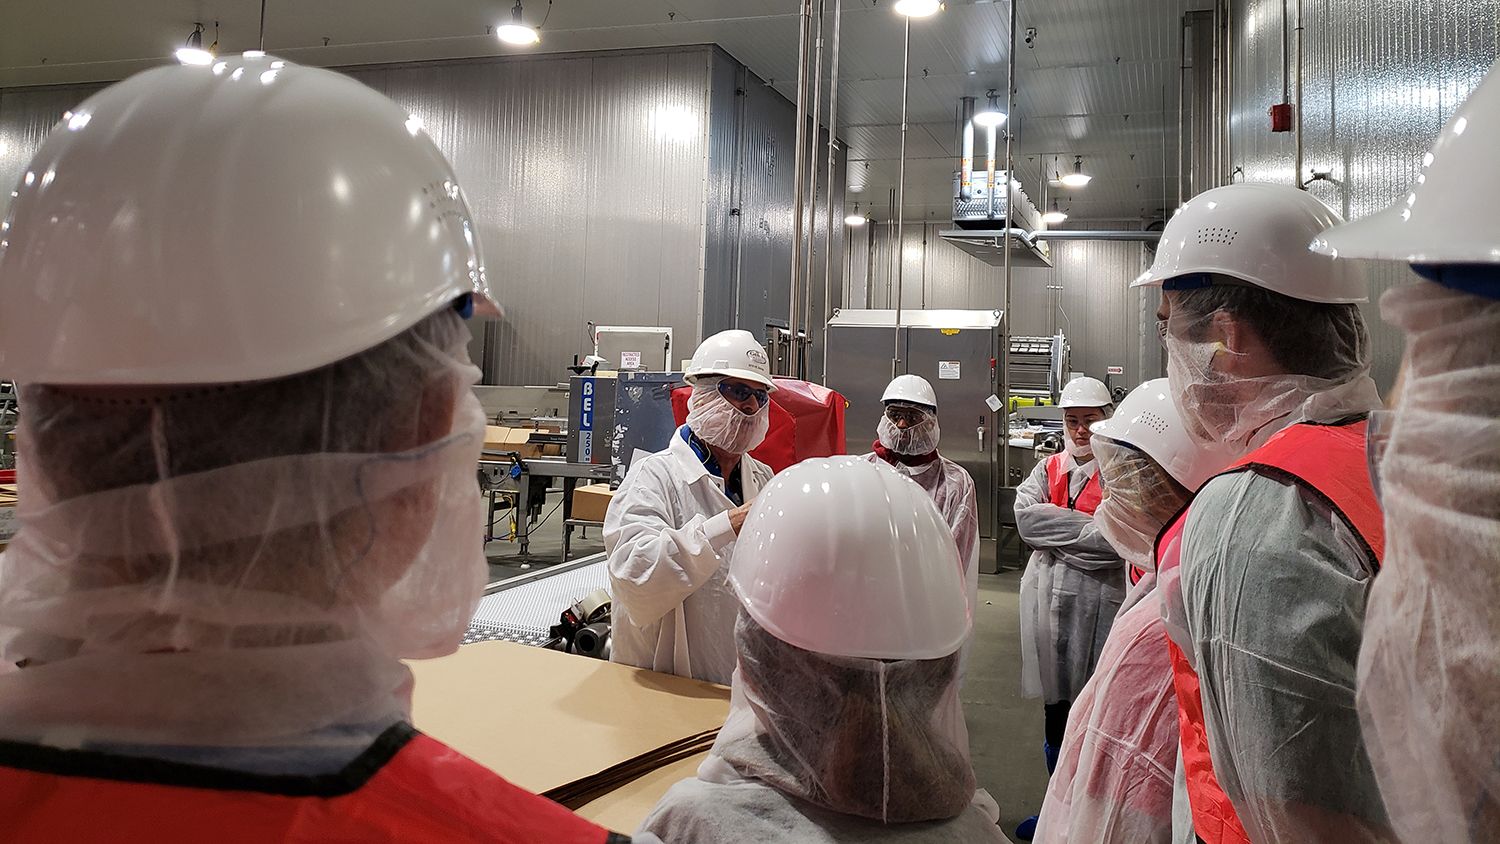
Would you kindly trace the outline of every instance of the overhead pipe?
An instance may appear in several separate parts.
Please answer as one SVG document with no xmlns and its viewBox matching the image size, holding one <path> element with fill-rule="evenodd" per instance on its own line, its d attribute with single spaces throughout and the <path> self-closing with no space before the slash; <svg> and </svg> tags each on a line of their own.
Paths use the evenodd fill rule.
<svg viewBox="0 0 1500 844">
<path fill-rule="evenodd" d="M 793 341 L 788 354 L 788 367 L 790 374 L 798 371 L 798 350 L 795 340 L 799 331 L 798 320 L 800 300 L 798 284 L 802 263 L 803 199 L 806 138 L 805 134 L 808 44 L 810 34 L 812 0 L 800 0 L 800 18 L 797 93 L 795 116 L 795 142 L 794 149 L 792 245 L 789 291 L 788 328 Z"/>
<path fill-rule="evenodd" d="M 1000 361 L 1002 411 L 997 427 L 997 444 L 999 444 L 1002 486 L 1010 486 L 1010 464 L 1009 433 L 1010 402 L 1009 345 L 1013 315 L 1011 311 L 1012 276 L 1012 261 L 1010 244 L 1006 242 L 1004 253 L 1004 288 L 1003 292 Z M 1020 0 L 1011 0 L 1009 20 L 1009 33 L 1006 122 L 1006 206 L 1005 230 L 1013 229 L 1013 212 L 1014 204 L 1010 189 L 1013 182 L 1013 145 L 1015 121 L 1014 110 L 1016 50 L 1017 7 Z M 993 152 L 991 159 L 990 198 L 994 199 Z"/>
<path fill-rule="evenodd" d="M 1032 240 L 1086 240 L 1155 242 L 1159 241 L 1161 232 L 1157 231 L 1131 230 L 1038 230 L 1026 234 Z"/>
<path fill-rule="evenodd" d="M 1185 13 L 1181 18 L 1179 34 L 1179 96 L 1177 145 L 1178 149 L 1177 181 L 1178 187 L 1178 208 L 1185 203 L 1184 185 L 1187 179 L 1187 145 L 1184 141 L 1185 125 L 1185 117 L 1187 106 L 1186 92 L 1187 64 L 1187 42 L 1189 27 L 1189 17 Z M 1169 219 L 1172 213 L 1167 213 Z"/>
<path fill-rule="evenodd" d="M 976 97 L 961 97 L 958 115 L 958 146 L 960 150 L 959 185 L 958 197 L 966 201 L 972 198 L 974 135 L 973 117 L 975 110 Z"/>
<path fill-rule="evenodd" d="M 900 157 L 897 194 L 897 218 L 895 236 L 895 246 L 897 273 L 894 337 L 894 353 L 892 363 L 892 379 L 900 374 L 901 350 L 901 317 L 904 276 L 903 236 L 904 232 L 904 199 L 909 83 L 910 33 L 911 17 L 905 16 L 904 23 L 903 80 L 900 137 Z"/>
<path fill-rule="evenodd" d="M 812 107 L 808 156 L 809 183 L 807 222 L 807 252 L 804 259 L 804 270 L 802 286 L 802 315 L 800 320 L 806 340 L 793 336 L 793 342 L 800 342 L 804 351 L 799 357 L 800 366 L 792 376 L 804 380 L 807 375 L 806 349 L 812 335 L 811 306 L 816 246 L 817 199 L 818 181 L 818 154 L 820 143 L 820 121 L 822 97 L 822 71 L 823 29 L 825 4 L 824 0 L 815 0 L 814 70 L 812 85 Z"/>
<path fill-rule="evenodd" d="M 1296 184 L 1300 188 L 1305 189 L 1307 183 L 1303 181 L 1304 160 L 1303 105 L 1304 56 L 1303 51 L 1303 0 L 1297 0 L 1296 53 L 1297 59 L 1294 112 L 1293 116 L 1294 124 Z"/>
<path fill-rule="evenodd" d="M 833 307 L 833 265 L 832 260 L 835 231 L 843 232 L 842 221 L 835 221 L 835 205 L 833 199 L 837 153 L 836 131 L 842 0 L 835 0 L 830 68 L 830 86 L 828 131 L 827 190 L 829 194 L 827 208 L 825 275 L 824 282 L 823 341 L 822 345 L 823 357 L 822 380 L 826 387 L 828 354 L 827 323 L 831 319 Z M 843 240 L 847 260 L 849 249 L 848 239 L 846 235 Z M 844 274 L 840 273 L 840 284 L 842 288 Z M 839 229 L 834 229 L 837 222 Z"/>
</svg>

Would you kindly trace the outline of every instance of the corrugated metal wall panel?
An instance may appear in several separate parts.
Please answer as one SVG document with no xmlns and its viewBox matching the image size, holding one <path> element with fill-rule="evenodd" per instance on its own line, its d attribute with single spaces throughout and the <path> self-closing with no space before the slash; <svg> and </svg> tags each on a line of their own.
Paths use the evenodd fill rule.
<svg viewBox="0 0 1500 844">
<path fill-rule="evenodd" d="M 1061 241 L 1052 244 L 1053 268 L 1013 267 L 1011 332 L 1018 335 L 1045 335 L 1063 328 L 1072 347 L 1072 368 L 1104 380 L 1109 365 L 1123 366 L 1125 373 L 1113 382 L 1132 386 L 1147 378 L 1160 376 L 1159 361 L 1142 352 L 1142 332 L 1154 335 L 1154 300 L 1142 308 L 1142 293 L 1127 286 L 1141 272 L 1143 247 L 1133 242 Z M 987 265 L 941 239 L 939 232 L 950 227 L 947 223 L 907 224 L 902 250 L 905 279 L 901 298 L 903 308 L 962 309 L 991 309 L 1001 307 L 1004 269 Z M 868 308 L 894 307 L 895 250 L 890 224 L 871 224 L 857 239 L 847 278 L 853 292 L 865 286 L 867 237 L 874 237 L 873 262 L 869 265 Z"/>
<path fill-rule="evenodd" d="M 1401 198 L 1417 178 L 1422 158 L 1440 129 L 1500 54 L 1500 7 L 1492 0 L 1417 0 L 1394 4 L 1380 0 L 1332 0 L 1304 5 L 1303 117 L 1305 170 L 1302 179 L 1314 170 L 1329 171 L 1334 181 L 1312 183 L 1310 191 L 1350 219 L 1370 214 Z M 1235 0 L 1233 27 L 1235 38 L 1230 154 L 1249 180 L 1294 183 L 1294 136 L 1270 133 L 1265 109 L 1282 98 L 1281 0 Z M 1400 332 L 1381 321 L 1375 301 L 1363 309 L 1372 333 L 1375 377 L 1384 389 L 1392 385 L 1404 344 Z M 1376 265 L 1372 271 L 1374 299 L 1385 290 L 1414 278 L 1405 270 Z M 1295 26 L 1296 4 L 1291 4 L 1291 26 Z"/>
<path fill-rule="evenodd" d="M 704 244 L 703 220 L 708 126 L 708 49 L 573 57 L 535 57 L 512 61 L 475 61 L 354 69 L 349 72 L 419 114 L 455 166 L 478 216 L 491 277 L 508 312 L 498 334 L 498 383 L 556 382 L 573 355 L 591 351 L 586 324 L 671 326 L 676 347 L 696 345 Z"/>
<path fill-rule="evenodd" d="M 591 350 L 585 323 L 671 325 L 678 348 L 689 353 L 698 340 L 705 257 L 705 204 L 709 125 L 709 47 L 657 51 L 358 67 L 345 70 L 423 118 L 427 130 L 452 161 L 475 212 L 492 280 L 507 311 L 485 369 L 496 383 L 549 383 L 559 380 L 573 355 Z M 13 180 L 59 116 L 101 85 L 0 91 L 0 180 Z M 478 335 L 470 353 L 481 359 Z"/>
</svg>

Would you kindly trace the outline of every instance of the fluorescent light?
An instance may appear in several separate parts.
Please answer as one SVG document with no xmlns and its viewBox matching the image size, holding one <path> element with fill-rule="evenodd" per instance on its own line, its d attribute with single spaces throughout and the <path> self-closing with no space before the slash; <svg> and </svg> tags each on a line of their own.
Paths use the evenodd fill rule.
<svg viewBox="0 0 1500 844">
<path fill-rule="evenodd" d="M 897 0 L 893 8 L 896 13 L 910 17 L 927 17 L 933 15 L 939 11 L 942 5 L 940 0 Z"/>
<path fill-rule="evenodd" d="M 863 226 L 866 222 L 866 218 L 862 215 L 855 213 L 853 213 L 845 217 L 845 222 L 847 226 L 856 227 Z"/>
<path fill-rule="evenodd" d="M 1053 210 L 1047 212 L 1042 215 L 1042 221 L 1050 226 L 1064 222 L 1068 218 L 1068 214 L 1059 210 Z"/>
<path fill-rule="evenodd" d="M 504 43 L 520 46 L 527 46 L 539 43 L 540 37 L 536 29 L 526 24 L 523 19 L 522 3 L 518 0 L 511 11 L 511 22 L 499 26 L 496 31 L 497 38 Z"/>
<path fill-rule="evenodd" d="M 200 48 L 184 47 L 176 50 L 175 57 L 183 65 L 207 66 L 213 63 L 215 57 L 208 51 Z"/>
</svg>

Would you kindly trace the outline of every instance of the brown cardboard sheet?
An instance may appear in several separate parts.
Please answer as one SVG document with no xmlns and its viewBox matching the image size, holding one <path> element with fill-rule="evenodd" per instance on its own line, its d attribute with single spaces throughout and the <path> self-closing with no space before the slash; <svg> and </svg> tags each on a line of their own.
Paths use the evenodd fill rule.
<svg viewBox="0 0 1500 844">
<path fill-rule="evenodd" d="M 591 801 L 576 810 L 579 815 L 609 829 L 629 834 L 636 830 L 650 811 L 671 786 L 680 780 L 694 778 L 699 766 L 708 754 L 704 751 L 655 769 L 630 782 Z"/>
<path fill-rule="evenodd" d="M 549 650 L 502 642 L 468 644 L 451 656 L 409 664 L 416 678 L 413 700 L 413 722 L 418 728 L 480 762 L 519 786 L 540 793 L 561 789 L 679 741 L 720 728 L 728 713 L 729 688 Z"/>
</svg>

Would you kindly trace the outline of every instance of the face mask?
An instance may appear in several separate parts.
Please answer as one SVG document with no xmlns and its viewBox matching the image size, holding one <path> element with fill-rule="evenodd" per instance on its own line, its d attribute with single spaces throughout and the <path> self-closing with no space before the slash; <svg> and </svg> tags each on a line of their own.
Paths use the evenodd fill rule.
<svg viewBox="0 0 1500 844">
<path fill-rule="evenodd" d="M 883 415 L 877 427 L 878 440 L 885 448 L 899 454 L 917 456 L 929 454 L 937 449 L 940 436 L 940 430 L 936 416 L 928 415 L 924 421 L 903 430 L 899 428 L 888 417 Z"/>
<path fill-rule="evenodd" d="M 1200 446 L 1224 445 L 1238 457 L 1261 445 L 1288 422 L 1310 398 L 1335 386 L 1337 382 L 1303 375 L 1283 374 L 1245 378 L 1222 371 L 1225 359 L 1238 354 L 1218 341 L 1194 341 L 1186 338 L 1202 334 L 1212 316 L 1191 317 L 1174 310 L 1166 337 L 1169 377 L 1177 406 L 1188 432 Z"/>
<path fill-rule="evenodd" d="M 721 395 L 716 384 L 701 384 L 695 386 L 688 403 L 687 425 L 692 432 L 709 445 L 733 454 L 744 454 L 754 449 L 764 440 L 769 428 L 769 405 L 761 405 L 755 414 L 745 414 Z"/>
</svg>

